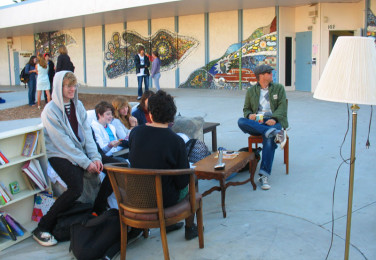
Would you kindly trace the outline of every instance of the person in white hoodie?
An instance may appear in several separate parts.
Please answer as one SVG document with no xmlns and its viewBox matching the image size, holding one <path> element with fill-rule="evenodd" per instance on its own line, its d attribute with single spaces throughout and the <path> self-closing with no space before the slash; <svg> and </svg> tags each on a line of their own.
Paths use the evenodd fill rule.
<svg viewBox="0 0 376 260">
<path fill-rule="evenodd" d="M 44 134 L 48 159 L 51 165 L 64 182 L 67 184 L 67 190 L 60 196 L 57 199 L 47 213 L 40 221 L 37 228 L 33 232 L 33 237 L 37 242 L 43 246 L 51 246 L 58 243 L 51 233 L 53 228 L 56 223 L 58 214 L 65 211 L 71 207 L 76 199 L 80 197 L 83 190 L 83 182 L 84 170 L 93 173 L 100 173 L 103 169 L 103 165 L 101 161 L 101 157 L 94 141 L 90 126 L 87 120 L 87 114 L 82 102 L 78 100 L 77 79 L 75 75 L 69 71 L 60 71 L 54 75 L 52 101 L 47 104 L 42 113 L 41 117 L 44 128 Z"/>
</svg>

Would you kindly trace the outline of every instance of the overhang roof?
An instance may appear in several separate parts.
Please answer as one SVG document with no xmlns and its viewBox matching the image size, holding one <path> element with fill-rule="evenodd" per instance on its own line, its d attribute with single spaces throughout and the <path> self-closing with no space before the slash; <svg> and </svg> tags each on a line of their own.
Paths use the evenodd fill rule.
<svg viewBox="0 0 376 260">
<path fill-rule="evenodd" d="M 209 12 L 208 13 L 242 9 L 250 9 L 279 6 L 290 7 L 315 4 L 316 3 L 352 3 L 362 1 L 360 0 L 230 0 L 132 0 L 29 0 L 24 2 L 7 6 L 0 8 L 0 38 L 25 35 L 31 35 L 35 33 L 85 27 L 98 26 L 105 24 L 122 23 L 132 21 L 197 14 Z"/>
</svg>

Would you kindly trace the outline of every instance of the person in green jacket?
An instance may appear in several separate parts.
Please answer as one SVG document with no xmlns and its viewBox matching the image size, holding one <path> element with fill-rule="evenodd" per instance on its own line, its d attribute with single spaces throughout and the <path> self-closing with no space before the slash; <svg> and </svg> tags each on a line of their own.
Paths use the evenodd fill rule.
<svg viewBox="0 0 376 260">
<path fill-rule="evenodd" d="M 271 188 L 268 182 L 271 172 L 276 147 L 278 142 L 283 150 L 287 138 L 285 129 L 288 127 L 286 95 L 285 90 L 283 85 L 277 83 L 273 83 L 272 73 L 273 69 L 271 66 L 263 64 L 253 69 L 257 79 L 257 84 L 248 89 L 246 95 L 243 109 L 244 117 L 238 120 L 238 126 L 243 132 L 252 135 L 262 135 L 263 141 L 262 159 L 259 173 L 260 177 L 259 180 L 262 184 L 261 188 L 267 190 Z"/>
</svg>

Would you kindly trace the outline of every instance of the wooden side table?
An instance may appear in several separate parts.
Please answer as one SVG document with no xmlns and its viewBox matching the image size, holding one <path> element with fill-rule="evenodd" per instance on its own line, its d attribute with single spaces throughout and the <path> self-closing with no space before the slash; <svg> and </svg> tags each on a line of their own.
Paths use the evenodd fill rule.
<svg viewBox="0 0 376 260">
<path fill-rule="evenodd" d="M 213 152 L 213 154 L 194 164 L 195 168 L 195 173 L 199 179 L 215 179 L 219 180 L 220 186 L 215 186 L 201 194 L 204 196 L 208 195 L 216 190 L 221 192 L 221 200 L 223 216 L 225 219 L 226 217 L 225 201 L 226 189 L 230 186 L 235 186 L 244 184 L 248 182 L 251 182 L 254 191 L 256 189 L 256 185 L 254 182 L 254 178 L 255 172 L 257 165 L 257 161 L 253 152 L 239 152 L 239 155 L 233 159 L 225 159 L 222 161 L 226 163 L 224 170 L 215 170 L 213 166 L 217 164 L 218 159 L 214 157 L 218 154 Z M 245 166 L 249 161 L 250 165 L 249 169 L 250 177 L 244 181 L 240 182 L 230 182 L 226 183 L 226 180 L 232 173 L 237 172 Z"/>
<path fill-rule="evenodd" d="M 205 122 L 203 128 L 203 134 L 210 132 L 212 133 L 212 151 L 217 151 L 217 136 L 216 127 L 220 125 L 220 123 L 210 122 Z"/>
</svg>

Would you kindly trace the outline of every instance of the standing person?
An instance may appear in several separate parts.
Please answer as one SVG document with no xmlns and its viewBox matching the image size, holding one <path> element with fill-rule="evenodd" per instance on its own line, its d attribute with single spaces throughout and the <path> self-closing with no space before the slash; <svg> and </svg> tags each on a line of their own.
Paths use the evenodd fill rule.
<svg viewBox="0 0 376 260">
<path fill-rule="evenodd" d="M 35 67 L 36 65 L 37 60 L 36 56 L 31 56 L 29 60 L 28 64 L 26 64 L 25 71 L 26 74 L 29 74 L 28 89 L 28 102 L 29 106 L 34 106 L 35 104 L 36 84 L 36 75 L 37 71 Z"/>
<path fill-rule="evenodd" d="M 175 133 L 168 127 L 169 123 L 173 122 L 176 111 L 176 106 L 172 96 L 161 90 L 149 98 L 149 107 L 151 122 L 150 124 L 137 126 L 131 131 L 129 139 L 129 159 L 131 167 L 135 168 L 150 169 L 182 169 L 189 168 L 189 164 L 184 140 Z M 163 207 L 170 207 L 178 203 L 188 195 L 189 175 L 176 175 L 172 176 L 162 176 Z M 194 214 L 186 218 L 185 235 L 185 239 L 190 240 L 198 236 L 197 226 L 194 223 Z M 170 228 L 174 230 L 178 229 L 181 225 L 175 225 Z"/>
<path fill-rule="evenodd" d="M 149 88 L 149 72 L 150 62 L 148 56 L 145 55 L 145 50 L 143 46 L 139 46 L 138 50 L 138 54 L 136 55 L 135 56 L 134 61 L 135 59 L 136 72 L 138 83 L 138 95 L 137 100 L 140 100 L 143 93 L 142 88 L 142 81 L 144 81 L 145 86 L 145 90 L 146 92 Z"/>
<path fill-rule="evenodd" d="M 160 68 L 161 62 L 159 58 L 159 55 L 157 51 L 153 51 L 152 54 L 153 59 L 151 72 L 151 76 L 153 80 L 153 83 L 157 89 L 158 90 L 160 90 L 159 80 L 161 76 L 160 72 Z"/>
<path fill-rule="evenodd" d="M 268 182 L 271 173 L 275 150 L 277 147 L 276 143 L 280 143 L 282 150 L 286 142 L 286 131 L 280 129 L 288 127 L 286 95 L 283 84 L 273 83 L 272 73 L 273 69 L 270 65 L 261 65 L 253 69 L 258 83 L 247 90 L 243 111 L 245 117 L 238 120 L 238 127 L 245 133 L 253 135 L 262 135 L 263 139 L 262 160 L 259 173 L 260 177 L 259 180 L 262 184 L 261 188 L 267 190 L 271 188 Z"/>
<path fill-rule="evenodd" d="M 74 72 L 74 70 L 75 68 L 68 55 L 68 51 L 65 45 L 60 45 L 58 51 L 60 55 L 58 56 L 56 68 L 56 72 L 63 71 L 63 70 L 68 71 Z"/>
<path fill-rule="evenodd" d="M 94 141 L 91 129 L 87 120 L 87 113 L 82 103 L 78 100 L 77 79 L 73 73 L 68 71 L 63 71 L 56 73 L 54 80 L 54 91 L 52 97 L 52 102 L 48 103 L 43 111 L 41 116 L 44 127 L 44 134 L 48 159 L 52 167 L 67 185 L 67 190 L 60 196 L 57 199 L 47 213 L 41 219 L 37 227 L 33 232 L 33 237 L 37 242 L 43 246 L 51 246 L 57 244 L 56 239 L 51 235 L 51 231 L 56 223 L 58 214 L 65 211 L 71 207 L 75 200 L 79 198 L 83 190 L 83 181 L 84 171 L 94 174 L 99 174 L 103 169 L 101 158 Z"/>
<path fill-rule="evenodd" d="M 132 116 L 133 116 L 137 119 L 137 123 L 138 125 L 142 125 L 147 123 L 151 123 L 151 120 L 148 109 L 148 100 L 153 94 L 154 96 L 154 92 L 150 90 L 144 92 L 140 101 L 140 103 L 134 111 L 132 112 Z"/>
<path fill-rule="evenodd" d="M 117 136 L 121 139 L 127 140 L 130 132 L 136 125 L 137 127 L 137 119 L 131 115 L 131 107 L 128 102 L 126 98 L 122 97 L 117 97 L 112 101 L 112 105 L 114 108 L 114 118 L 112 122 L 112 125 L 116 127 Z"/>
<path fill-rule="evenodd" d="M 47 102 L 46 103 L 50 102 L 51 98 L 50 97 L 50 83 L 48 75 L 48 71 L 49 69 L 46 61 L 42 54 L 38 54 L 38 64 L 36 65 L 37 75 L 38 73 L 37 80 L 37 97 L 38 109 L 41 109 L 41 97 L 42 91 L 46 94 L 47 98 Z"/>
<path fill-rule="evenodd" d="M 48 75 L 50 83 L 50 95 L 52 95 L 53 87 L 53 78 L 55 74 L 55 66 L 54 62 L 50 59 L 50 54 L 45 52 L 44 57 L 48 65 Z M 45 100 L 47 100 L 46 98 L 46 94 L 45 96 Z"/>
</svg>

